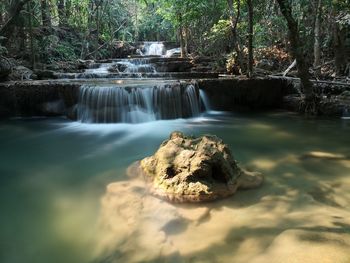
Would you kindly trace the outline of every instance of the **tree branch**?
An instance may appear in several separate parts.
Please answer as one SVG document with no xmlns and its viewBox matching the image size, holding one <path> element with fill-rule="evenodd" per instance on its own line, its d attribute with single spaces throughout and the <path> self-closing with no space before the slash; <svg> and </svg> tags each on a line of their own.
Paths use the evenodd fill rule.
<svg viewBox="0 0 350 263">
<path fill-rule="evenodd" d="M 92 55 L 101 49 L 109 43 L 107 42 L 105 43 L 97 48 L 97 49 L 87 54 L 85 57 L 90 57 L 88 56 Z M 113 35 L 119 31 L 124 25 L 127 21 L 125 19 L 122 24 L 117 28 L 119 29 L 116 29 L 113 33 Z"/>
</svg>

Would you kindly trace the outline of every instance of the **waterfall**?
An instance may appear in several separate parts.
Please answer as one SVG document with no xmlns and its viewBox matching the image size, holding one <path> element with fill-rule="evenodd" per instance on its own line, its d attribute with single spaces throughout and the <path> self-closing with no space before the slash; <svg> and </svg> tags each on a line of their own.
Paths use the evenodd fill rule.
<svg viewBox="0 0 350 263">
<path fill-rule="evenodd" d="M 349 120 L 350 118 L 350 108 L 346 107 L 343 109 L 343 113 L 341 118 L 344 119 Z"/>
<path fill-rule="evenodd" d="M 190 112 L 191 112 L 191 116 L 197 116 L 200 114 L 201 110 L 200 104 L 200 100 L 197 95 L 198 89 L 192 84 L 191 84 L 186 87 L 186 91 L 185 94 L 187 98 Z"/>
<path fill-rule="evenodd" d="M 134 86 L 94 85 L 83 85 L 80 89 L 77 111 L 77 117 L 79 121 L 86 123 L 115 123 L 119 122 L 126 123 L 137 123 L 146 122 L 164 119 L 171 119 L 193 117 L 197 116 L 201 113 L 199 93 L 198 88 L 190 84 L 176 82 L 174 83 L 146 84 Z"/>
<path fill-rule="evenodd" d="M 203 107 L 205 111 L 209 111 L 211 110 L 209 98 L 208 98 L 206 93 L 205 92 L 205 91 L 200 89 L 199 92 L 200 96 L 200 100 L 203 105 Z"/>
<path fill-rule="evenodd" d="M 145 49 L 144 55 L 151 56 L 151 55 L 156 56 L 160 56 L 164 55 L 166 51 L 165 48 L 164 44 L 161 42 L 145 42 L 144 51 Z"/>
<path fill-rule="evenodd" d="M 180 56 L 181 52 L 181 48 L 172 48 L 174 49 L 167 50 L 164 57 L 174 57 L 172 56 L 176 55 Z"/>
<path fill-rule="evenodd" d="M 119 61 L 111 63 L 102 63 L 97 67 L 86 69 L 85 72 L 79 75 L 80 78 L 101 77 L 108 78 L 108 76 L 112 74 L 129 73 L 157 73 L 155 66 L 149 63 L 149 59 L 123 59 Z"/>
<path fill-rule="evenodd" d="M 111 63 L 103 63 L 99 65 L 98 64 L 97 67 L 93 67 L 85 70 L 85 73 L 90 74 L 107 74 L 109 73 L 108 69 L 114 65 Z M 95 65 L 93 65 L 95 66 L 97 65 Z"/>
<path fill-rule="evenodd" d="M 157 72 L 154 66 L 155 65 L 150 64 L 148 60 L 146 59 L 136 59 L 132 60 L 128 60 L 122 61 L 116 63 L 126 68 L 121 72 L 126 73 L 155 73 Z"/>
</svg>

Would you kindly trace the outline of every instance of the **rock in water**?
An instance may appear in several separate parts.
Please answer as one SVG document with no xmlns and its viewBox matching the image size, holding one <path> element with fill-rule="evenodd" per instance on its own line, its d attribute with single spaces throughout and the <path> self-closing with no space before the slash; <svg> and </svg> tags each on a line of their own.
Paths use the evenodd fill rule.
<svg viewBox="0 0 350 263">
<path fill-rule="evenodd" d="M 229 196 L 235 193 L 239 187 L 246 189 L 256 187 L 262 184 L 263 178 L 261 174 L 248 172 L 239 167 L 233 157 L 229 148 L 222 140 L 215 136 L 211 135 L 205 135 L 197 138 L 185 136 L 182 132 L 173 132 L 168 140 L 164 141 L 154 155 L 143 159 L 140 163 L 141 171 L 144 176 L 152 194 L 161 198 L 176 202 L 193 202 L 210 201 Z"/>
</svg>

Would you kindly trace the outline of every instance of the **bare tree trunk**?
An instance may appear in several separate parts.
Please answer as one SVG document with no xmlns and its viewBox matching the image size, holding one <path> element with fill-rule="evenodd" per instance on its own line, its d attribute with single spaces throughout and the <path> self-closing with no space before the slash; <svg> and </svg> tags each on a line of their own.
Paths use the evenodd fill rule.
<svg viewBox="0 0 350 263">
<path fill-rule="evenodd" d="M 345 29 L 341 30 L 337 22 L 335 22 L 334 25 L 333 39 L 334 47 L 334 56 L 335 61 L 336 73 L 339 76 L 344 75 L 346 70 L 347 62 L 347 54 L 345 44 L 346 39 Z"/>
<path fill-rule="evenodd" d="M 30 2 L 32 0 L 17 0 L 13 5 L 11 9 L 12 10 L 8 20 L 6 22 L 0 29 L 0 36 L 2 36 L 6 37 L 6 39 L 2 41 L 5 45 L 7 43 L 8 39 L 13 31 L 12 30 L 13 27 L 17 17 L 23 9 L 25 5 L 26 4 Z"/>
<path fill-rule="evenodd" d="M 315 13 L 315 17 L 314 36 L 314 62 L 313 64 L 314 68 L 318 68 L 320 65 L 320 59 L 321 55 L 320 46 L 320 40 L 321 20 L 321 0 L 317 0 L 317 7 Z M 316 70 L 319 71 L 318 73 L 320 73 L 320 70 L 321 69 Z"/>
<path fill-rule="evenodd" d="M 184 29 L 184 42 L 185 54 L 188 54 L 189 50 L 189 35 L 188 26 L 186 25 Z"/>
<path fill-rule="evenodd" d="M 252 77 L 253 73 L 253 33 L 253 9 L 252 0 L 247 0 L 248 10 L 249 21 L 248 32 L 248 77 Z"/>
<path fill-rule="evenodd" d="M 28 3 L 27 6 L 27 11 L 29 15 L 28 17 L 29 31 L 30 52 L 31 56 L 30 55 L 30 60 L 32 69 L 35 69 L 36 65 L 35 56 L 34 43 L 33 34 L 33 30 L 32 17 L 34 16 L 33 11 L 33 7 L 32 9 L 31 3 Z"/>
<path fill-rule="evenodd" d="M 0 4 L 0 26 L 3 25 L 3 24 L 5 20 L 4 14 L 5 16 L 4 11 L 4 4 L 2 4 L 4 3 Z"/>
<path fill-rule="evenodd" d="M 137 2 L 136 0 L 134 4 L 135 10 L 134 9 L 135 17 L 135 36 L 134 40 L 137 41 L 139 40 L 139 31 L 138 16 L 138 7 Z"/>
<path fill-rule="evenodd" d="M 182 14 L 180 13 L 178 14 L 179 26 L 179 35 L 181 51 L 181 57 L 183 58 L 187 56 L 185 48 L 185 45 L 183 33 L 183 29 Z"/>
<path fill-rule="evenodd" d="M 89 5 L 88 12 L 89 10 L 88 19 L 88 30 L 85 43 L 84 44 L 84 51 L 83 53 L 85 57 L 85 54 L 89 54 L 90 52 L 90 46 L 93 48 L 91 49 L 98 48 L 94 46 L 94 37 L 95 31 L 94 26 L 95 2 L 94 0 L 89 0 Z"/>
<path fill-rule="evenodd" d="M 19 39 L 19 43 L 18 48 L 19 52 L 22 52 L 26 50 L 26 46 L 27 36 L 25 30 L 24 25 L 18 28 Z"/>
<path fill-rule="evenodd" d="M 62 27 L 66 26 L 67 23 L 66 18 L 66 12 L 65 1 L 63 0 L 58 0 L 57 2 L 57 6 L 59 22 L 59 26 Z"/>
<path fill-rule="evenodd" d="M 232 34 L 233 46 L 236 52 L 238 63 L 241 70 L 242 71 L 244 71 L 245 67 L 244 59 L 243 56 L 241 48 L 238 41 L 237 30 L 237 26 L 240 15 L 240 1 L 237 2 L 237 13 L 236 17 L 235 14 L 233 4 L 233 0 L 227 0 L 228 5 L 229 9 L 230 18 L 231 28 Z"/>
<path fill-rule="evenodd" d="M 70 18 L 72 13 L 71 11 L 72 5 L 71 0 L 66 0 L 65 5 L 65 21 L 67 26 L 68 24 L 68 22 Z"/>
<path fill-rule="evenodd" d="M 41 0 L 41 7 L 42 25 L 45 27 L 50 27 L 52 26 L 51 22 L 51 18 L 50 9 L 47 0 Z"/>
<path fill-rule="evenodd" d="M 291 52 L 293 56 L 297 62 L 297 68 L 299 77 L 300 77 L 304 92 L 307 99 L 314 96 L 312 84 L 310 80 L 310 75 L 308 70 L 308 66 L 305 60 L 304 55 L 302 44 L 300 38 L 299 30 L 298 28 L 298 24 L 292 15 L 291 7 L 288 0 L 277 0 L 281 11 L 287 22 L 288 27 L 289 31 L 289 36 L 291 47 Z"/>
<path fill-rule="evenodd" d="M 102 6 L 98 5 L 96 7 L 96 19 L 95 17 L 96 21 L 96 49 L 97 49 L 99 45 L 100 31 L 100 11 L 101 7 Z"/>
</svg>

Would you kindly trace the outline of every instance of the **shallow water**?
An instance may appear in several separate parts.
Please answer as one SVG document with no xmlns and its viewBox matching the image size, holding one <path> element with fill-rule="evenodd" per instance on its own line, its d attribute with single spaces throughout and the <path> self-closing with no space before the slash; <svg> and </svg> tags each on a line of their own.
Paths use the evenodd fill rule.
<svg viewBox="0 0 350 263">
<path fill-rule="evenodd" d="M 18 119 L 0 123 L 0 262 L 222 262 L 287 262 L 292 259 L 296 262 L 350 262 L 350 218 L 350 124 L 349 120 L 307 119 L 289 113 L 231 114 L 213 112 L 199 118 L 186 120 L 161 121 L 139 124 L 83 124 L 61 119 Z M 260 189 L 240 192 L 226 200 L 198 206 L 174 206 L 142 194 L 140 182 L 127 177 L 126 170 L 129 164 L 153 153 L 173 129 L 194 135 L 209 133 L 218 135 L 229 145 L 236 159 L 245 167 L 263 172 L 267 179 Z M 341 154 L 345 157 L 335 160 L 302 157 L 310 151 L 317 151 Z M 106 186 L 113 182 L 118 182 L 109 186 L 106 192 Z M 330 261 L 322 253 L 330 255 Z M 305 255 L 305 250 L 312 251 Z"/>
</svg>

